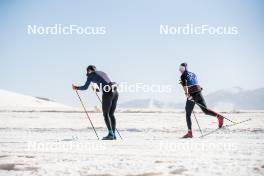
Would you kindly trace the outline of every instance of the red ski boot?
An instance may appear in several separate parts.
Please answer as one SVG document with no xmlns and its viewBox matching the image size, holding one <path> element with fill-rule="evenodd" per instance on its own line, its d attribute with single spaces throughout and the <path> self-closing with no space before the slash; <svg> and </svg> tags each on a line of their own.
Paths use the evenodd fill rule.
<svg viewBox="0 0 264 176">
<path fill-rule="evenodd" d="M 193 137 L 192 132 L 193 131 L 188 130 L 188 132 L 181 138 L 192 138 Z"/>
<path fill-rule="evenodd" d="M 223 125 L 223 121 L 224 119 L 221 115 L 217 115 L 218 122 L 218 126 L 220 129 Z"/>
</svg>

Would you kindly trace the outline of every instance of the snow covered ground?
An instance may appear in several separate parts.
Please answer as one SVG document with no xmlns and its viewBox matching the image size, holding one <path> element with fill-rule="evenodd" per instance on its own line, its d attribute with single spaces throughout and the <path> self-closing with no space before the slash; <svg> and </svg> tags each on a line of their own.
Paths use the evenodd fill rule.
<svg viewBox="0 0 264 176">
<path fill-rule="evenodd" d="M 92 130 L 88 121 L 83 113 L 75 113 L 15 112 L 0 112 L 0 176 L 25 175 L 55 176 L 70 175 L 93 176 L 113 176 L 117 175 L 134 176 L 185 175 L 246 175 L 264 175 L 264 114 L 260 112 L 250 113 L 242 113 L 228 114 L 228 117 L 240 121 L 250 118 L 253 120 L 225 129 L 219 130 L 203 138 L 199 138 L 200 133 L 193 119 L 194 134 L 195 138 L 191 139 L 179 139 L 186 132 L 185 115 L 182 113 L 120 113 L 116 114 L 118 121 L 118 128 L 124 140 L 108 141 L 97 140 L 95 135 Z M 209 132 L 217 127 L 216 119 L 199 114 L 197 114 L 200 125 L 204 133 Z M 100 137 L 104 136 L 106 132 L 101 113 L 92 113 L 91 117 Z"/>
</svg>

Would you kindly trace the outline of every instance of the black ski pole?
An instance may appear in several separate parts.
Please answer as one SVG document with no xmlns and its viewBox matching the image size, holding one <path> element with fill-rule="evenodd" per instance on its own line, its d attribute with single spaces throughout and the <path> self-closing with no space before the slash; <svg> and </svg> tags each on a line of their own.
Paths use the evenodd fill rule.
<svg viewBox="0 0 264 176">
<path fill-rule="evenodd" d="M 77 90 L 76 89 L 76 93 L 79 99 L 84 110 L 86 114 L 88 119 L 89 119 L 91 125 L 99 141 L 99 137 L 94 127 L 92 122 L 86 109 L 80 96 Z"/>
<path fill-rule="evenodd" d="M 222 126 L 225 128 L 226 128 L 234 126 L 242 123 L 247 122 L 253 119 L 250 118 L 245 120 L 232 124 Z M 207 136 L 223 128 L 218 128 L 216 129 L 211 131 L 207 133 L 202 136 L 198 137 L 201 138 Z"/>
<path fill-rule="evenodd" d="M 102 101 L 97 92 L 95 90 L 95 93 L 98 99 L 101 103 L 102 105 Z M 121 139 L 123 139 L 119 132 L 117 128 L 116 129 L 116 130 Z"/>
<path fill-rule="evenodd" d="M 199 128 L 201 135 L 202 137 L 203 135 L 203 133 L 198 122 L 197 118 L 195 113 L 193 111 L 193 114 L 195 118 L 197 124 Z"/>
<path fill-rule="evenodd" d="M 192 101 L 199 106 L 200 106 L 207 109 L 208 110 L 213 111 L 211 112 L 215 113 L 218 117 L 220 114 L 208 108 L 201 104 L 196 102 L 195 100 L 191 99 L 188 100 Z M 221 115 L 223 118 L 235 124 L 238 122 L 233 121 L 228 118 L 225 117 Z"/>
</svg>

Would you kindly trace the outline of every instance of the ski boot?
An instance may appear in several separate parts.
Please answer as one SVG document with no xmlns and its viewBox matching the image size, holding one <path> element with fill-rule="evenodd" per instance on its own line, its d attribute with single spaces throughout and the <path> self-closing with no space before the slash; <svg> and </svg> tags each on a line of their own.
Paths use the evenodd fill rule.
<svg viewBox="0 0 264 176">
<path fill-rule="evenodd" d="M 116 138 L 115 134 L 111 133 L 108 134 L 108 135 L 102 138 L 102 140 L 116 140 Z"/>
<path fill-rule="evenodd" d="M 192 132 L 193 131 L 188 130 L 188 132 L 181 138 L 192 138 L 193 137 Z"/>
<path fill-rule="evenodd" d="M 218 123 L 218 127 L 221 128 L 222 128 L 224 119 L 224 117 L 220 115 L 217 115 Z"/>
</svg>

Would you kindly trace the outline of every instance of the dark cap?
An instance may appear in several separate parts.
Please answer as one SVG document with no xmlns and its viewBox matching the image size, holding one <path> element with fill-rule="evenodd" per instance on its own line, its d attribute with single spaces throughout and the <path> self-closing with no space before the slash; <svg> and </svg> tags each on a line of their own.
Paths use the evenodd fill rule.
<svg viewBox="0 0 264 176">
<path fill-rule="evenodd" d="M 96 70 L 96 66 L 92 65 L 89 65 L 87 68 L 87 72 L 88 70 L 95 71 Z"/>
<path fill-rule="evenodd" d="M 187 67 L 187 63 L 181 63 L 180 66 Z"/>
</svg>

